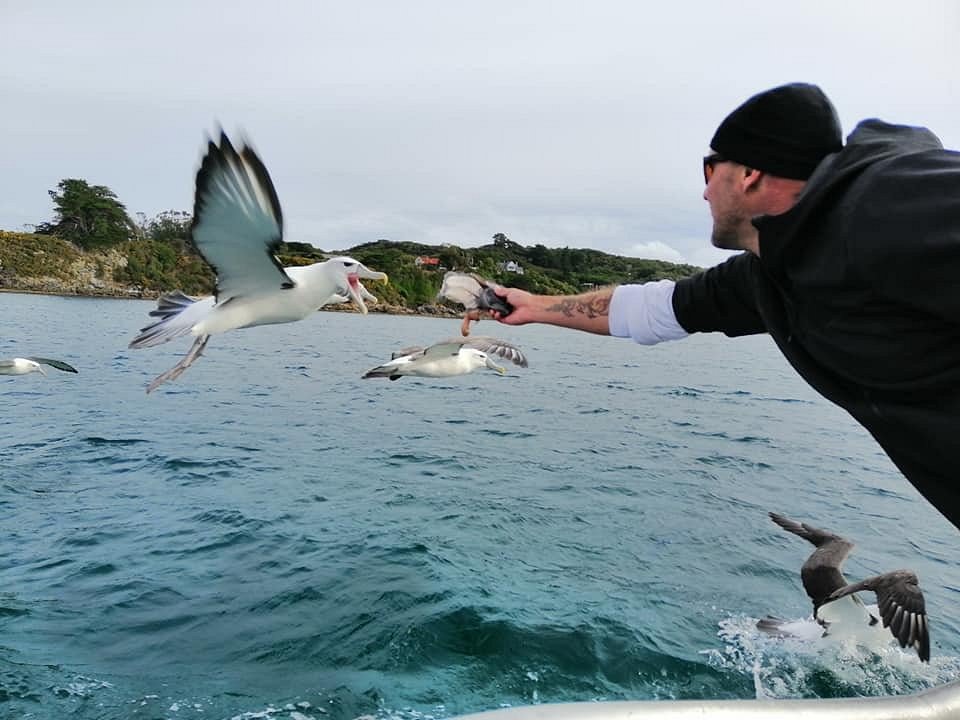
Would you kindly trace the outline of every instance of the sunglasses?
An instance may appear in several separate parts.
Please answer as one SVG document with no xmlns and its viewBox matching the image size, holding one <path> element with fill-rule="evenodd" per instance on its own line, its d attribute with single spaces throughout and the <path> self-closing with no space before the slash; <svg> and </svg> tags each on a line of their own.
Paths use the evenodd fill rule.
<svg viewBox="0 0 960 720">
<path fill-rule="evenodd" d="M 705 184 L 708 184 L 713 175 L 715 168 L 717 164 L 730 161 L 717 153 L 712 153 L 703 157 L 703 171 Z"/>
</svg>

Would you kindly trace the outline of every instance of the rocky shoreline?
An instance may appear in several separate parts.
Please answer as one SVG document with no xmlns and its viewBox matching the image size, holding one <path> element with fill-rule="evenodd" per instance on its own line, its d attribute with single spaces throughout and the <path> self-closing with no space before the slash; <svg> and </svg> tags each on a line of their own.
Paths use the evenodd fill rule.
<svg viewBox="0 0 960 720">
<path fill-rule="evenodd" d="M 175 288 L 168 288 L 162 291 L 113 279 L 128 266 L 128 258 L 116 248 L 96 252 L 82 251 L 60 239 L 44 236 L 36 236 L 0 231 L 0 242 L 5 244 L 0 250 L 5 250 L 0 261 L 0 292 L 53 295 L 51 296 L 154 300 Z M 368 311 L 374 313 L 436 317 L 460 317 L 462 313 L 443 305 L 429 303 L 412 306 L 382 302 L 367 302 Z M 352 303 L 325 306 L 320 310 L 342 312 L 359 312 Z"/>
<path fill-rule="evenodd" d="M 91 298 L 156 300 L 162 293 L 135 287 L 114 286 L 92 287 L 71 287 L 52 279 L 31 279 L 35 281 L 21 286 L 13 286 L 9 283 L 0 285 L 0 293 L 25 294 L 35 294 L 65 297 L 84 297 Z M 367 308 L 369 313 L 415 316 L 451 318 L 461 318 L 463 313 L 442 305 L 423 304 L 414 308 L 398 305 L 379 302 L 367 302 Z M 319 311 L 340 312 L 360 312 L 352 302 L 323 306 Z"/>
</svg>

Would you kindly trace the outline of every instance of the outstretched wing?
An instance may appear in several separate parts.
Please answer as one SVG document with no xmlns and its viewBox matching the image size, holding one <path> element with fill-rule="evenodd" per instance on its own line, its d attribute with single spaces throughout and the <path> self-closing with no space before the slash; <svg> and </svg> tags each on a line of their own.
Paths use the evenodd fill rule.
<svg viewBox="0 0 960 720">
<path fill-rule="evenodd" d="M 73 367 L 65 362 L 53 359 L 31 356 L 33 357 L 26 358 L 38 363 L 47 365 L 62 371 L 74 373 L 78 373 L 78 371 Z"/>
<path fill-rule="evenodd" d="M 421 346 L 410 346 L 391 353 L 391 360 L 406 356 L 423 355 L 425 349 Z"/>
<path fill-rule="evenodd" d="M 225 133 L 221 132 L 219 147 L 210 139 L 207 152 L 197 173 L 192 238 L 198 250 L 217 275 L 216 295 L 218 303 L 233 297 L 293 286 L 293 281 L 285 272 L 275 256 L 282 240 L 282 214 L 275 190 L 264 164 L 249 146 L 242 146 L 239 152 L 235 150 Z"/>
<path fill-rule="evenodd" d="M 489 354 L 493 354 L 510 361 L 521 367 L 528 367 L 528 362 L 526 357 L 520 349 L 514 345 L 504 340 L 486 336 L 475 336 L 462 341 L 463 347 L 470 347 L 485 352 Z"/>
<path fill-rule="evenodd" d="M 930 653 L 929 628 L 925 608 L 925 601 L 916 575 L 908 570 L 897 570 L 848 585 L 835 591 L 828 599 L 833 600 L 864 590 L 870 590 L 876 593 L 879 611 L 884 627 L 889 627 L 892 633 L 902 647 L 914 647 L 922 661 L 929 661 Z"/>
<path fill-rule="evenodd" d="M 464 341 L 459 339 L 451 339 L 431 345 L 423 350 L 423 356 L 457 355 L 464 345 Z"/>
<path fill-rule="evenodd" d="M 847 582 L 841 571 L 841 567 L 855 544 L 842 537 L 828 531 L 816 528 L 805 523 L 797 522 L 771 511 L 768 516 L 777 524 L 784 529 L 807 540 L 817 547 L 801 567 L 801 579 L 805 590 L 813 602 L 815 613 L 834 591 L 845 586 Z"/>
</svg>

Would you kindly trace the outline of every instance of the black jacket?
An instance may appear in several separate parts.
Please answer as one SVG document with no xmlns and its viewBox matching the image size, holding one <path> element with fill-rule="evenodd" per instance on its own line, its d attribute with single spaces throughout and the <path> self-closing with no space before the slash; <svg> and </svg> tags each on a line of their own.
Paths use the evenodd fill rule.
<svg viewBox="0 0 960 720">
<path fill-rule="evenodd" d="M 927 130 L 867 120 L 857 126 L 844 149 L 822 161 L 795 206 L 785 214 L 756 218 L 761 256 L 745 253 L 675 285 L 673 305 L 678 322 L 689 332 L 721 331 L 731 336 L 769 332 L 792 366 L 822 395 L 842 407 L 867 428 L 911 483 L 958 528 L 960 524 L 960 153 L 944 150 L 938 139 Z"/>
</svg>

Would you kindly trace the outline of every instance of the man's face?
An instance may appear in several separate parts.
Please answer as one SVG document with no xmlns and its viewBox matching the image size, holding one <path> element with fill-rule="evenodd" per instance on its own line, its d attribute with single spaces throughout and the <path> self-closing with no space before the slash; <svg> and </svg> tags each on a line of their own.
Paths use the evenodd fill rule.
<svg viewBox="0 0 960 720">
<path fill-rule="evenodd" d="M 745 169 L 742 165 L 725 159 L 715 153 L 704 157 L 704 175 L 706 186 L 703 196 L 709 205 L 713 219 L 713 227 L 711 241 L 715 247 L 728 250 L 745 250 L 745 239 L 754 231 L 751 221 L 752 214 L 747 210 L 740 181 Z"/>
</svg>

